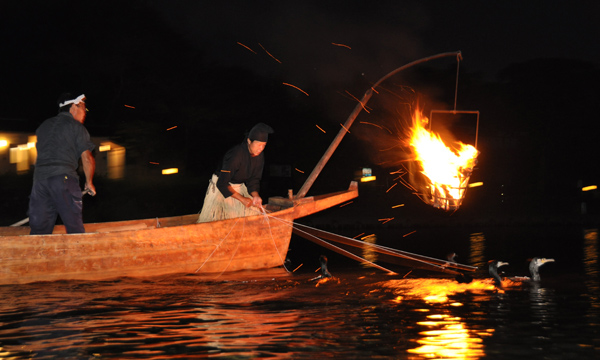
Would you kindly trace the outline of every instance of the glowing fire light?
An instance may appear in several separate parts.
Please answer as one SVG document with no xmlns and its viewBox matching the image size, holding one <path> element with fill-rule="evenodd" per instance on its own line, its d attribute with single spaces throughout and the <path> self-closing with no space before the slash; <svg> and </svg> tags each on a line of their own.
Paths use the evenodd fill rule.
<svg viewBox="0 0 600 360">
<path fill-rule="evenodd" d="M 369 182 L 374 181 L 376 180 L 376 176 L 364 176 L 366 177 L 361 177 L 360 181 L 363 182 Z"/>
<path fill-rule="evenodd" d="M 413 151 L 415 158 L 419 165 L 420 171 L 425 177 L 428 183 L 424 192 L 425 201 L 434 206 L 445 210 L 458 209 L 466 192 L 470 176 L 476 163 L 478 152 L 473 146 L 456 142 L 453 150 L 445 144 L 439 135 L 429 132 L 425 127 L 429 121 L 418 109 L 414 114 L 410 137 L 410 145 Z"/>
<path fill-rule="evenodd" d="M 163 175 L 167 175 L 174 174 L 178 173 L 178 168 L 170 168 L 166 169 L 163 169 L 162 172 Z"/>
</svg>

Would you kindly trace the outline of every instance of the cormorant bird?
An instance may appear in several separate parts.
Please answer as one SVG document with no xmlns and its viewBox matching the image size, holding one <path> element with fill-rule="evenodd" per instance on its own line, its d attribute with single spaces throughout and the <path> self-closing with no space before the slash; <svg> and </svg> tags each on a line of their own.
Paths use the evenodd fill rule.
<svg viewBox="0 0 600 360">
<path fill-rule="evenodd" d="M 543 265 L 549 262 L 554 262 L 555 259 L 534 257 L 534 258 L 530 260 L 529 269 L 531 277 L 524 276 L 520 276 L 508 277 L 508 279 L 514 282 L 519 283 L 534 282 L 538 282 L 542 279 L 539 274 L 539 268 Z M 495 260 L 489 262 L 489 272 L 494 279 L 497 286 L 502 287 L 502 280 L 498 273 L 498 267 L 510 264 L 508 263 Z"/>
<path fill-rule="evenodd" d="M 554 259 L 548 258 L 543 258 L 535 257 L 530 261 L 529 265 L 529 269 L 531 276 L 531 280 L 536 282 L 541 280 L 541 278 L 539 274 L 539 268 L 543 265 L 549 262 L 554 262 Z"/>
<path fill-rule="evenodd" d="M 321 268 L 321 275 L 318 276 L 309 280 L 312 280 L 310 281 L 317 280 L 324 278 L 331 278 L 332 276 L 329 272 L 327 268 L 327 257 L 323 255 L 321 255 L 319 259 L 320 260 Z"/>
<path fill-rule="evenodd" d="M 458 275 L 456 275 L 455 280 L 459 283 L 470 283 L 473 281 L 473 277 L 469 275 L 462 273 Z M 456 258 L 458 255 L 454 252 L 450 252 L 446 257 L 449 263 L 457 263 Z"/>
<path fill-rule="evenodd" d="M 488 266 L 489 274 L 494 278 L 496 286 L 498 287 L 502 287 L 502 280 L 499 274 L 498 273 L 498 268 L 505 265 L 509 265 L 509 263 L 496 260 L 492 260 L 488 262 Z"/>
<path fill-rule="evenodd" d="M 458 255 L 454 252 L 450 252 L 452 253 L 448 253 L 446 257 L 448 261 L 448 262 L 452 263 L 456 263 L 456 257 L 458 257 Z"/>
</svg>

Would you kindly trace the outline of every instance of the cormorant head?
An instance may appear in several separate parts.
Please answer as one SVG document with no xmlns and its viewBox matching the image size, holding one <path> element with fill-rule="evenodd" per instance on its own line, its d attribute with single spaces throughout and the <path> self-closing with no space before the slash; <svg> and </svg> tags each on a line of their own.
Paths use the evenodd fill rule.
<svg viewBox="0 0 600 360">
<path fill-rule="evenodd" d="M 548 258 L 542 258 L 534 257 L 530 262 L 529 267 L 530 273 L 533 281 L 540 281 L 541 278 L 539 274 L 539 267 L 549 262 L 554 262 L 554 259 Z"/>
</svg>

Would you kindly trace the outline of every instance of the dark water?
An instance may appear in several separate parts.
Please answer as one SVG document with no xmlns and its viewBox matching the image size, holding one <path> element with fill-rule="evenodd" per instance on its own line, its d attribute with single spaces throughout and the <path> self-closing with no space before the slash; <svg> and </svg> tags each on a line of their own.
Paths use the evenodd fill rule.
<svg viewBox="0 0 600 360">
<path fill-rule="evenodd" d="M 328 252 L 329 268 L 334 277 L 325 281 L 314 280 L 316 267 L 308 261 L 290 276 L 280 269 L 214 278 L 186 275 L 147 279 L 122 279 L 98 282 L 59 282 L 0 287 L 0 359 L 164 359 L 209 358 L 238 359 L 261 358 L 286 359 L 368 358 L 421 359 L 591 359 L 600 356 L 600 291 L 597 229 L 570 228 L 498 228 L 473 231 L 465 229 L 424 229 L 405 237 L 395 231 L 378 234 L 379 242 L 388 242 L 401 249 L 436 256 L 453 246 L 461 262 L 482 267 L 491 257 L 510 262 L 504 269 L 506 274 L 527 275 L 526 257 L 531 256 L 553 257 L 556 261 L 541 267 L 542 281 L 536 285 L 514 283 L 502 290 L 496 289 L 483 270 L 476 273 L 474 282 L 463 284 L 443 274 L 398 268 L 398 275 L 389 275 L 381 271 L 344 261 Z M 291 256 L 300 247 L 313 248 L 294 238 Z M 363 254 L 374 259 L 376 255 Z"/>
</svg>

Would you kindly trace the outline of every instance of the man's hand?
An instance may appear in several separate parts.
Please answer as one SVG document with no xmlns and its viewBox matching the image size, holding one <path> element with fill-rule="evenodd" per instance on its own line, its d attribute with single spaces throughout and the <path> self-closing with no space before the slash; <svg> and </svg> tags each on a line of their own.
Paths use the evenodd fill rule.
<svg viewBox="0 0 600 360">
<path fill-rule="evenodd" d="M 84 192 L 86 192 L 92 196 L 94 196 L 96 195 L 96 191 L 95 186 L 91 183 L 86 183 L 84 190 Z"/>
<path fill-rule="evenodd" d="M 259 207 L 257 208 L 262 208 L 262 198 L 259 196 L 253 196 L 252 202 L 252 206 Z"/>
</svg>

